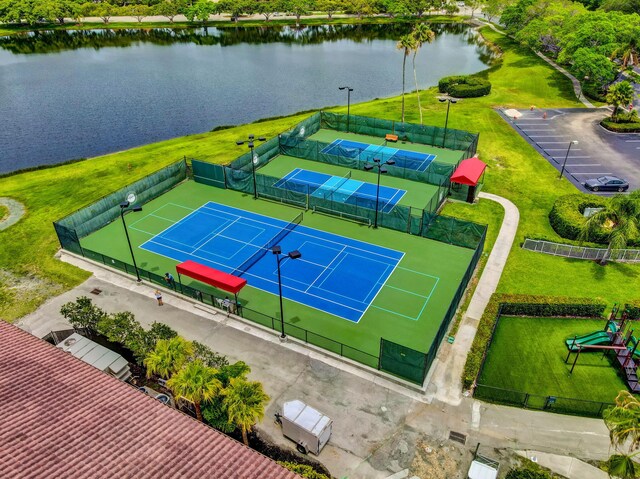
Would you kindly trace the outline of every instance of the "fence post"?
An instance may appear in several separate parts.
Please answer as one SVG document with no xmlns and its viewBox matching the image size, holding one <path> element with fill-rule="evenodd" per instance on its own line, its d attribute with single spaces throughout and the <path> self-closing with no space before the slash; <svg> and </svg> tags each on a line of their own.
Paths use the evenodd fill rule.
<svg viewBox="0 0 640 479">
<path fill-rule="evenodd" d="M 523 407 L 526 408 L 528 407 L 529 393 L 525 393 L 525 395 L 523 403 Z"/>
</svg>

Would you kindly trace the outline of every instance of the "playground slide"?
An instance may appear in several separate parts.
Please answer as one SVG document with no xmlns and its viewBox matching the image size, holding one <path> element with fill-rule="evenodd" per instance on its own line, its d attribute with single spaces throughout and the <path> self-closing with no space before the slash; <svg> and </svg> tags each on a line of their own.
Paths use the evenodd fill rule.
<svg viewBox="0 0 640 479">
<path fill-rule="evenodd" d="M 605 345 L 611 343 L 611 339 L 607 332 L 603 331 L 596 331 L 591 333 L 576 337 L 574 345 L 574 338 L 572 337 L 565 340 L 566 344 L 569 349 L 573 351 L 578 351 L 578 345 Z"/>
</svg>

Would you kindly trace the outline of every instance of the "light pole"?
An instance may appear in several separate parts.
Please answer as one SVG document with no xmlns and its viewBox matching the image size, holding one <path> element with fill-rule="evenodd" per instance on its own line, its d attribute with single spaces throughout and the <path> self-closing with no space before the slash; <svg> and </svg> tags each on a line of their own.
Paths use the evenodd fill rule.
<svg viewBox="0 0 640 479">
<path fill-rule="evenodd" d="M 350 94 L 354 89 L 348 86 L 339 87 L 339 90 L 347 90 L 348 107 L 347 118 L 347 133 L 349 132 L 350 126 Z"/>
<path fill-rule="evenodd" d="M 450 104 L 452 103 L 456 104 L 458 100 L 453 98 L 445 97 L 441 97 L 437 99 L 442 103 L 447 102 L 447 108 L 445 124 L 444 131 L 444 136 L 442 146 L 444 149 L 445 145 L 447 132 Z"/>
<path fill-rule="evenodd" d="M 142 211 L 142 207 L 138 205 L 134 205 L 131 209 L 128 209 L 130 205 L 130 201 L 125 201 L 120 204 L 121 212 L 121 217 L 126 237 L 130 252 L 137 278 L 137 282 L 141 282 L 141 280 L 137 266 L 134 254 L 128 233 L 126 223 L 124 217 L 126 213 L 131 212 L 137 212 Z"/>
<path fill-rule="evenodd" d="M 559 178 L 557 179 L 562 179 L 566 164 L 572 145 L 577 145 L 579 141 L 575 140 L 572 140 L 569 144 L 565 158 L 563 162 Z"/>
<path fill-rule="evenodd" d="M 276 256 L 277 262 L 278 281 L 279 291 L 280 312 L 281 320 L 281 334 L 280 339 L 286 339 L 284 328 L 283 302 L 282 291 L 282 282 L 281 277 L 280 264 L 283 259 L 288 258 L 294 260 L 301 258 L 301 253 L 297 250 L 293 250 L 286 254 L 282 254 L 281 246 L 277 245 L 272 247 L 272 253 Z"/>
<path fill-rule="evenodd" d="M 387 169 L 383 167 L 386 165 L 394 165 L 396 160 L 390 159 L 382 163 L 380 159 L 374 157 L 373 164 L 367 162 L 364 166 L 365 171 L 371 171 L 372 169 L 377 168 L 377 185 L 376 200 L 375 211 L 374 228 L 377 228 L 378 213 L 379 205 L 380 175 L 387 173 Z"/>
<path fill-rule="evenodd" d="M 251 133 L 248 137 L 248 146 L 250 149 L 251 154 L 252 176 L 253 183 L 254 199 L 258 198 L 257 194 L 256 173 L 255 167 L 258 161 L 258 158 L 254 156 L 254 142 L 255 136 Z M 239 146 L 244 144 L 246 142 L 243 140 L 238 140 L 235 144 Z M 261 136 L 257 139 L 262 142 L 266 141 L 266 137 Z"/>
</svg>

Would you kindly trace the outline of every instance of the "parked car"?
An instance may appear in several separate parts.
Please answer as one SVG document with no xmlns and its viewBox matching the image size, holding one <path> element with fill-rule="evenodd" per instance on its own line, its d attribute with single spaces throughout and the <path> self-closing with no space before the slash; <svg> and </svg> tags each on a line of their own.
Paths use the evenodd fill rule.
<svg viewBox="0 0 640 479">
<path fill-rule="evenodd" d="M 584 184 L 585 187 L 590 190 L 595 192 L 602 191 L 613 191 L 622 192 L 627 191 L 629 187 L 629 183 L 627 181 L 614 176 L 603 176 L 601 177 L 592 179 L 588 179 Z"/>
</svg>

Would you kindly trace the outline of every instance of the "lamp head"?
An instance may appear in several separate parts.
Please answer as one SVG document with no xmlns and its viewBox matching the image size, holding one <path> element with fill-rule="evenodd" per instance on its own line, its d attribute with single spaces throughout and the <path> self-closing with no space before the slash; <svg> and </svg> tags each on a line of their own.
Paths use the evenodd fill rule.
<svg viewBox="0 0 640 479">
<path fill-rule="evenodd" d="M 302 255 L 301 254 L 298 250 L 292 250 L 292 251 L 288 253 L 288 257 L 293 260 L 301 258 Z"/>
<path fill-rule="evenodd" d="M 381 160 L 379 158 L 375 158 L 374 157 L 373 162 L 379 164 Z"/>
<path fill-rule="evenodd" d="M 274 255 L 278 255 L 281 254 L 282 250 L 281 251 L 281 246 L 277 245 L 276 245 L 272 247 L 272 252 Z"/>
<path fill-rule="evenodd" d="M 348 88 L 349 93 L 350 92 L 354 91 L 354 89 L 352 88 Z"/>
<path fill-rule="evenodd" d="M 120 203 L 120 207 L 121 209 L 128 208 L 130 204 L 129 201 L 124 201 Z"/>
<path fill-rule="evenodd" d="M 439 97 L 438 100 L 439 102 L 443 103 L 447 101 L 447 99 L 445 98 Z"/>
<path fill-rule="evenodd" d="M 252 141 L 251 140 L 248 144 L 248 148 L 252 149 L 253 147 L 254 149 L 254 142 Z"/>
<path fill-rule="evenodd" d="M 339 87 L 339 90 L 344 90 L 348 87 Z"/>
<path fill-rule="evenodd" d="M 389 165 L 395 165 L 396 163 L 396 161 L 392 159 L 390 159 L 386 161 L 386 164 Z"/>
<path fill-rule="evenodd" d="M 262 136 L 261 135 L 258 139 L 258 140 L 263 142 L 266 141 L 266 137 Z"/>
<path fill-rule="evenodd" d="M 236 145 L 238 145 L 239 146 L 244 144 L 244 142 L 245 141 L 240 140 L 236 141 Z"/>
<path fill-rule="evenodd" d="M 368 163 L 367 162 L 364 166 L 364 170 L 369 171 L 373 169 L 374 167 L 374 166 Z"/>
<path fill-rule="evenodd" d="M 379 168 L 381 169 L 379 170 L 381 174 L 385 174 L 387 173 L 387 169 L 383 166 Z"/>
<path fill-rule="evenodd" d="M 142 206 L 138 205 L 134 205 L 132 209 L 132 211 L 137 212 L 143 211 L 142 210 Z"/>
<path fill-rule="evenodd" d="M 256 137 L 252 134 L 250 134 L 249 136 L 248 134 L 248 139 L 251 140 L 252 140 Z"/>
<path fill-rule="evenodd" d="M 449 102 L 454 103 L 454 104 L 458 102 L 458 99 L 455 99 L 451 98 L 450 97 Z"/>
</svg>

